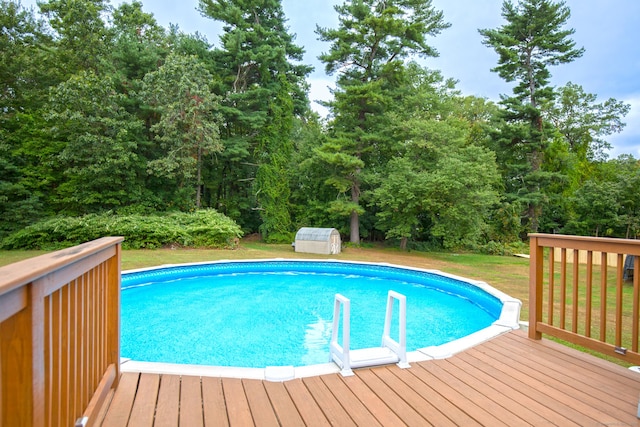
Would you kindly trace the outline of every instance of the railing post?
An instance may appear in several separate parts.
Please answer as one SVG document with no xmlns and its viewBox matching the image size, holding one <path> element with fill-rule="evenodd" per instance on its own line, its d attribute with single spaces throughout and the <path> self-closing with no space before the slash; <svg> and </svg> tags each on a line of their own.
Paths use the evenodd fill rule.
<svg viewBox="0 0 640 427">
<path fill-rule="evenodd" d="M 539 340 L 543 336 L 537 329 L 537 324 L 542 318 L 543 281 L 544 248 L 538 245 L 538 238 L 534 235 L 530 235 L 530 272 L 529 295 L 529 338 Z"/>
<path fill-rule="evenodd" d="M 37 286 L 33 282 L 30 286 L 30 300 L 31 322 L 32 380 L 33 407 L 32 410 L 34 426 L 45 425 L 45 403 L 46 399 L 45 390 L 45 314 L 45 296 L 43 286 Z"/>
<path fill-rule="evenodd" d="M 114 364 L 116 369 L 116 373 L 113 388 L 117 387 L 120 376 L 120 364 L 119 360 L 120 354 L 120 305 L 121 283 L 121 244 L 117 244 L 115 248 L 117 253 L 108 261 L 108 287 L 107 316 L 109 328 L 107 330 L 107 365 Z"/>
</svg>

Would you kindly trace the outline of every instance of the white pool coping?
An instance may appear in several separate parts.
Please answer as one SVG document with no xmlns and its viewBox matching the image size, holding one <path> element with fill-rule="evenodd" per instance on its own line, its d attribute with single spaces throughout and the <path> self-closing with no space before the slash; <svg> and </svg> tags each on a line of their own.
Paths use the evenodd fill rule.
<svg viewBox="0 0 640 427">
<path fill-rule="evenodd" d="M 123 271 L 122 274 L 179 266 L 201 265 L 215 263 L 225 263 L 266 262 L 270 261 L 331 262 L 350 264 L 385 266 L 410 270 L 432 273 L 451 278 L 474 285 L 499 299 L 503 305 L 499 318 L 490 326 L 466 336 L 441 345 L 421 348 L 415 351 L 407 352 L 407 360 L 409 364 L 424 361 L 449 358 L 456 354 L 492 339 L 503 334 L 520 328 L 520 318 L 521 301 L 507 295 L 484 282 L 449 274 L 438 270 L 424 269 L 386 263 L 359 262 L 328 259 L 291 259 L 277 258 L 275 259 L 245 260 L 226 260 L 181 264 L 168 264 L 150 268 Z M 122 372 L 146 373 L 246 379 L 254 379 L 278 382 L 301 378 L 338 373 L 342 370 L 333 362 L 298 367 L 290 366 L 269 366 L 265 368 L 256 368 L 179 364 L 155 362 L 143 362 L 122 358 L 120 367 Z"/>
</svg>

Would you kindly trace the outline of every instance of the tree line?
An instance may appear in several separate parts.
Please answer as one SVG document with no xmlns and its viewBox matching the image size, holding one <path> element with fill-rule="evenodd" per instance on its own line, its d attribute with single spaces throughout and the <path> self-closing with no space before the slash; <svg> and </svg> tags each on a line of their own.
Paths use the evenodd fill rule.
<svg viewBox="0 0 640 427">
<path fill-rule="evenodd" d="M 570 10 L 564 3 L 547 0 L 504 1 L 502 11 L 504 26 L 479 30 L 485 45 L 497 52 L 496 74 L 513 85 L 513 93 L 496 102 L 459 92 L 454 81 L 423 65 L 421 59 L 440 55 L 429 42 L 451 25 L 429 0 L 347 0 L 334 8 L 340 19 L 336 28 L 316 28 L 317 37 L 329 46 L 319 58 L 336 83 L 326 120 L 310 110 L 307 78 L 313 68 L 302 63 L 304 50 L 289 31 L 281 0 L 199 0 L 200 14 L 223 24 L 223 30 L 215 46 L 198 33 L 188 35 L 176 27 L 162 28 L 137 0 L 114 7 L 106 0 L 39 0 L 37 11 L 25 8 L 16 0 L 0 0 L 0 218 L 0 239 L 42 220 L 58 216 L 76 217 L 107 212 L 126 215 L 214 209 L 237 222 L 245 233 L 260 233 L 267 242 L 289 242 L 299 226 L 335 227 L 352 242 L 388 240 L 403 247 L 466 248 L 498 253 L 522 241 L 530 231 L 635 238 L 640 230 L 640 164 L 630 154 L 609 160 L 607 137 L 622 130 L 629 105 L 611 98 L 603 102 L 574 82 L 558 88 L 550 85 L 551 69 L 580 57 L 585 51 L 571 39 Z"/>
</svg>

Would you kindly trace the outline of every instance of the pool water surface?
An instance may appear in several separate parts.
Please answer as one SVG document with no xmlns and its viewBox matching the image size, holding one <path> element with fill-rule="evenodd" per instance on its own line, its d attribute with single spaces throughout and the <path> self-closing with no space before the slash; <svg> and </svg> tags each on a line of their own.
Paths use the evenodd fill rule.
<svg viewBox="0 0 640 427">
<path fill-rule="evenodd" d="M 351 300 L 351 349 L 379 346 L 383 329 L 387 292 L 393 290 L 407 296 L 407 351 L 443 344 L 471 334 L 491 325 L 500 317 L 502 306 L 500 299 L 468 283 L 430 272 L 410 270 L 389 266 L 332 262 L 296 261 L 261 261 L 216 263 L 163 268 L 123 274 L 121 301 L 121 356 L 138 361 L 261 368 L 268 366 L 306 366 L 328 362 L 334 297 L 338 292 Z M 397 319 L 393 319 L 391 336 L 397 339 Z"/>
</svg>

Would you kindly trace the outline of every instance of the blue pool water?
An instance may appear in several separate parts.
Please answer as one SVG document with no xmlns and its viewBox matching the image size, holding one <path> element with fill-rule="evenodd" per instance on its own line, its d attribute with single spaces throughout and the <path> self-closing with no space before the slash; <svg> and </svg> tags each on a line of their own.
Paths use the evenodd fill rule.
<svg viewBox="0 0 640 427">
<path fill-rule="evenodd" d="M 262 261 L 258 262 L 231 262 L 173 267 L 123 274 L 121 302 L 121 356 L 140 361 L 247 367 L 281 366 L 286 365 L 301 366 L 328 362 L 332 322 L 334 295 L 339 292 L 351 300 L 351 349 L 379 346 L 383 329 L 387 292 L 392 289 L 407 296 L 407 351 L 442 344 L 467 335 L 491 325 L 500 315 L 502 304 L 497 298 L 468 283 L 433 273 L 387 266 L 333 262 L 293 261 Z M 392 337 L 397 338 L 397 319 L 392 324 Z"/>
</svg>

